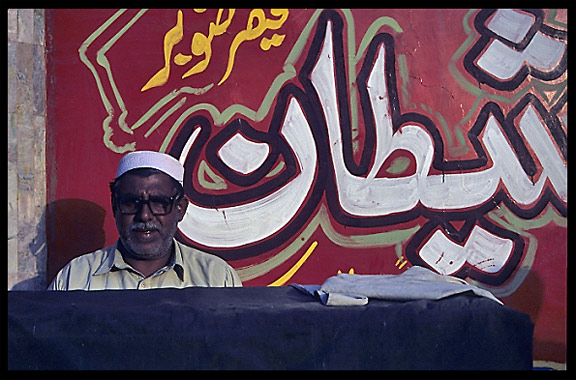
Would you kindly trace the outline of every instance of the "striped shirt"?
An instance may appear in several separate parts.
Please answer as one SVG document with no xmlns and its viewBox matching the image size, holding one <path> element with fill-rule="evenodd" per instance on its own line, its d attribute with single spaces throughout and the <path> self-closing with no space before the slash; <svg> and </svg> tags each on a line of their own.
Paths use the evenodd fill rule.
<svg viewBox="0 0 576 380">
<path fill-rule="evenodd" d="M 47 290 L 110 290 L 133 289 L 182 288 L 195 286 L 216 287 L 242 286 L 241 280 L 233 268 L 222 259 L 218 257 L 187 246 L 174 239 L 175 253 L 168 264 L 150 276 L 145 277 L 125 262 L 116 244 L 91 253 L 87 253 L 72 260 L 60 271 L 49 286 Z"/>
</svg>

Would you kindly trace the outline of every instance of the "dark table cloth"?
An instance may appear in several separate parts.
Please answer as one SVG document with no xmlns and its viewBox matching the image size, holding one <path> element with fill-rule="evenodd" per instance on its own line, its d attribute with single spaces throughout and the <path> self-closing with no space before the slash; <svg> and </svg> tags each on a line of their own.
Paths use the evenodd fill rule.
<svg viewBox="0 0 576 380">
<path fill-rule="evenodd" d="M 529 316 L 487 299 L 466 294 L 435 301 L 392 302 L 372 299 L 367 306 L 329 307 L 291 287 L 247 287 L 243 288 L 210 288 L 164 289 L 140 291 L 56 292 L 8 292 L 8 369 L 131 369 L 411 369 L 532 369 L 532 325 Z"/>
</svg>

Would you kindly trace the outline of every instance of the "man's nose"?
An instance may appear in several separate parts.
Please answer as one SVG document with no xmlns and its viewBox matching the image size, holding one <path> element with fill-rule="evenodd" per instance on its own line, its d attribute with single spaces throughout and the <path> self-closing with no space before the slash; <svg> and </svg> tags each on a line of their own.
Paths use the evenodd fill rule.
<svg viewBox="0 0 576 380">
<path fill-rule="evenodd" d="M 151 209 L 149 203 L 145 202 L 146 203 L 141 203 L 139 208 L 138 208 L 136 213 L 135 216 L 137 220 L 146 221 L 152 220 L 154 218 L 154 214 L 153 214 Z"/>
</svg>

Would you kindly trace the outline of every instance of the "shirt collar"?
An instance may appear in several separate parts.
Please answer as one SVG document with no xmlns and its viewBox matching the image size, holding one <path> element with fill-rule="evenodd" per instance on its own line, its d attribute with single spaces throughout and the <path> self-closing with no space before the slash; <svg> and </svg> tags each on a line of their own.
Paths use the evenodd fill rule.
<svg viewBox="0 0 576 380">
<path fill-rule="evenodd" d="M 182 253 L 181 249 L 180 244 L 176 239 L 172 239 L 174 240 L 174 254 L 171 262 L 173 266 L 173 268 L 177 274 L 181 281 L 184 281 L 184 269 Z"/>
<path fill-rule="evenodd" d="M 94 273 L 94 276 L 101 275 L 111 272 L 121 270 L 127 270 L 136 271 L 129 264 L 125 262 L 121 253 L 118 248 L 118 241 L 113 246 L 108 247 L 106 256 L 101 265 Z M 166 271 L 173 269 L 176 273 L 181 281 L 184 281 L 184 274 L 182 254 L 181 249 L 177 241 L 173 238 L 174 244 L 174 254 L 166 267 Z"/>
</svg>

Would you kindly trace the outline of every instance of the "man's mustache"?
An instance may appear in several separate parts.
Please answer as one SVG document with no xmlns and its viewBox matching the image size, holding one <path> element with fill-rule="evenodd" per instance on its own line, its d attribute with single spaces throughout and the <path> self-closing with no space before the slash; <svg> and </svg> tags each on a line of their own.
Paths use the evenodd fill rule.
<svg viewBox="0 0 576 380">
<path fill-rule="evenodd" d="M 156 223 L 152 222 L 140 222 L 142 223 L 137 223 L 131 226 L 130 229 L 132 231 L 158 231 L 160 228 Z"/>
</svg>

